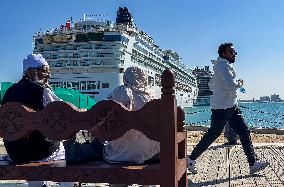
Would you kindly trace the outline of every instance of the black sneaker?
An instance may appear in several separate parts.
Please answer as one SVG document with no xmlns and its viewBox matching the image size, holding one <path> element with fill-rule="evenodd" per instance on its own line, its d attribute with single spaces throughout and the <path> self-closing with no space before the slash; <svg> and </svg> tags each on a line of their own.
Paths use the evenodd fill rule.
<svg viewBox="0 0 284 187">
<path fill-rule="evenodd" d="M 250 172 L 250 174 L 253 174 L 261 170 L 262 170 L 268 166 L 270 164 L 267 162 L 255 162 L 255 164 L 251 166 L 249 166 Z"/>
</svg>

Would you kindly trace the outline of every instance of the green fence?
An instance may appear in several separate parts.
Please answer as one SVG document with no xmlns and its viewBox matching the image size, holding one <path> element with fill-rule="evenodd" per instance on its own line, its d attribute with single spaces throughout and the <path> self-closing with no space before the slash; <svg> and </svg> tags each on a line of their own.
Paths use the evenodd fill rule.
<svg viewBox="0 0 284 187">
<path fill-rule="evenodd" d="M 81 93 L 77 90 L 62 88 L 55 87 L 53 90 L 56 95 L 64 101 L 74 104 L 76 107 L 80 108 L 84 108 L 89 109 L 96 104 L 96 100 L 87 95 Z M 3 82 L 1 83 L 0 100 L 1 100 L 6 91 L 13 83 L 9 82 Z"/>
<path fill-rule="evenodd" d="M 96 101 L 92 98 L 89 96 L 81 93 L 77 90 L 75 90 L 69 89 L 56 87 L 53 89 L 56 95 L 64 101 L 68 102 L 73 104 L 79 108 L 84 108 L 89 109 L 96 104 Z"/>
<path fill-rule="evenodd" d="M 10 86 L 14 84 L 15 83 L 7 82 L 2 82 L 1 85 L 0 95 L 0 99 L 1 101 L 6 91 Z"/>
</svg>

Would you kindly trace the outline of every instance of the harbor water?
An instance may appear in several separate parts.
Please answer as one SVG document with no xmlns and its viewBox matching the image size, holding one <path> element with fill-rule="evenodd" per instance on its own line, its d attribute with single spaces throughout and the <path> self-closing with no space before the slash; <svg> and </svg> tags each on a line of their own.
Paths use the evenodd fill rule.
<svg viewBox="0 0 284 187">
<path fill-rule="evenodd" d="M 284 128 L 284 102 L 265 103 L 253 102 L 247 103 L 249 102 L 244 102 L 238 104 L 244 116 L 245 120 L 249 127 L 266 128 Z M 211 113 L 210 106 L 196 106 L 194 107 L 185 109 L 186 117 L 186 124 L 198 125 L 209 126 L 210 124 Z"/>
</svg>

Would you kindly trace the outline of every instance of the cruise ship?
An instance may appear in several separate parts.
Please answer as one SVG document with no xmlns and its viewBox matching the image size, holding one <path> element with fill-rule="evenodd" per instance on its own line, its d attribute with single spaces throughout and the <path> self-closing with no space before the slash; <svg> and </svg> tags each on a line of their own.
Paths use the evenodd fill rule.
<svg viewBox="0 0 284 187">
<path fill-rule="evenodd" d="M 85 14 L 83 18 L 76 22 L 71 19 L 56 29 L 36 33 L 33 38 L 34 49 L 33 53 L 39 53 L 43 55 L 49 64 L 52 75 L 50 82 L 53 86 L 78 90 L 93 97 L 98 101 L 106 99 L 109 94 L 118 86 L 123 84 L 123 73 L 125 69 L 131 66 L 137 66 L 146 71 L 148 75 L 148 82 L 150 87 L 156 91 L 158 97 L 161 95 L 160 86 L 161 75 L 164 69 L 169 68 L 175 73 L 176 79 L 176 93 L 178 106 L 184 107 L 192 107 L 198 93 L 197 80 L 191 69 L 187 68 L 181 61 L 180 56 L 174 51 L 161 49 L 147 33 L 137 27 L 131 14 L 126 7 L 119 7 L 115 23 L 109 20 L 103 21 L 97 18 L 97 15 L 89 15 Z"/>
</svg>

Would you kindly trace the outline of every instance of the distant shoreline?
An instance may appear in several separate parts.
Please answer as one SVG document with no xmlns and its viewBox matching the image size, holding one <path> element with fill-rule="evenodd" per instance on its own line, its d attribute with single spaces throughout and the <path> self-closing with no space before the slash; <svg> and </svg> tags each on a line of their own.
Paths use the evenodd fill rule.
<svg viewBox="0 0 284 187">
<path fill-rule="evenodd" d="M 284 100 L 278 101 L 276 102 L 272 101 L 273 102 L 269 101 L 265 102 L 267 101 L 262 101 L 256 100 L 258 101 L 246 100 L 240 100 L 237 102 L 244 103 L 282 103 L 283 105 L 284 101 Z"/>
</svg>

